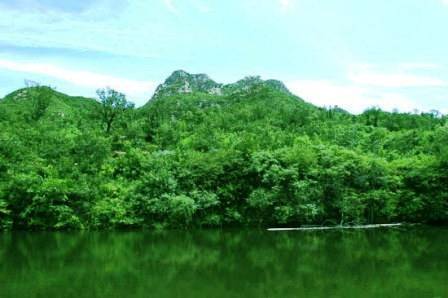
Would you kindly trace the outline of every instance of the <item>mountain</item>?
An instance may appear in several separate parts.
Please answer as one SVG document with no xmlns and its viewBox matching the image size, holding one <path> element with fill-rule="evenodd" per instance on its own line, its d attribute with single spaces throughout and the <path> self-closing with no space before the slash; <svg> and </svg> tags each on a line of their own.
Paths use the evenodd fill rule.
<svg viewBox="0 0 448 298">
<path fill-rule="evenodd" d="M 249 90 L 258 86 L 263 87 L 267 87 L 286 94 L 291 95 L 293 94 L 286 87 L 283 82 L 276 80 L 262 80 L 260 76 L 250 76 L 231 84 L 224 85 L 223 89 L 225 94 L 231 94 L 245 92 Z"/>
<path fill-rule="evenodd" d="M 0 229 L 76 229 L 283 226 L 401 222 L 448 222 L 448 117 L 431 114 L 386 113 L 376 108 L 354 116 L 338 108 L 319 108 L 296 97 L 279 81 L 248 77 L 232 84 L 219 84 L 203 74 L 189 74 L 184 71 L 175 71 L 158 89 L 153 99 L 140 109 L 123 109 L 112 106 L 103 107 L 94 99 L 69 96 L 47 87 L 33 87 L 17 90 L 0 101 Z"/>
<path fill-rule="evenodd" d="M 255 87 L 260 86 L 269 87 L 281 92 L 292 95 L 285 85 L 281 81 L 273 80 L 263 80 L 258 76 L 250 76 L 231 84 L 224 84 L 218 83 L 213 80 L 206 74 L 191 74 L 182 70 L 175 71 L 166 79 L 164 83 L 158 86 L 153 97 L 153 99 L 180 94 L 184 94 L 201 93 L 213 95 L 228 95 L 245 92 Z"/>
<path fill-rule="evenodd" d="M 4 108 L 2 110 L 10 115 L 15 114 L 25 115 L 27 117 L 45 117 L 50 119 L 59 118 L 83 118 L 88 117 L 98 109 L 99 103 L 95 99 L 77 96 L 70 96 L 46 86 L 37 86 L 33 87 L 23 88 L 6 95 L 1 101 L 1 103 Z"/>
<path fill-rule="evenodd" d="M 159 98 L 165 96 L 170 96 L 178 94 L 194 93 L 196 92 L 221 95 L 223 85 L 215 82 L 211 79 L 205 74 L 190 74 L 182 70 L 177 70 L 172 73 L 165 81 L 164 83 L 158 86 L 153 97 L 154 99 Z"/>
</svg>

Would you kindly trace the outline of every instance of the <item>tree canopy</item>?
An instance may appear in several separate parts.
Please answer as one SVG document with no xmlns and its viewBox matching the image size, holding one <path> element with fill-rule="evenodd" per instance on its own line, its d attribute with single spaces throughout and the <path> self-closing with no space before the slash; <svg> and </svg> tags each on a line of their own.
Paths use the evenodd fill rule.
<svg viewBox="0 0 448 298">
<path fill-rule="evenodd" d="M 134 104 L 126 100 L 126 96 L 124 94 L 109 88 L 104 89 L 98 89 L 97 92 L 101 105 L 101 114 L 103 123 L 105 127 L 105 132 L 109 133 L 115 120 L 123 114 L 126 110 L 134 108 Z"/>
<path fill-rule="evenodd" d="M 384 223 L 396 221 L 441 223 L 448 221 L 448 117 L 435 113 L 389 113 L 373 107 L 360 115 L 352 115 L 338 108 L 318 108 L 274 86 L 255 83 L 251 87 L 224 94 L 209 94 L 200 92 L 160 95 L 141 108 L 134 110 L 123 94 L 110 89 L 98 90 L 99 100 L 68 96 L 46 87 L 31 87 L 19 90 L 0 100 L 0 229 L 67 229 L 225 227 L 234 226 L 286 226 L 310 224 L 335 224 Z"/>
</svg>

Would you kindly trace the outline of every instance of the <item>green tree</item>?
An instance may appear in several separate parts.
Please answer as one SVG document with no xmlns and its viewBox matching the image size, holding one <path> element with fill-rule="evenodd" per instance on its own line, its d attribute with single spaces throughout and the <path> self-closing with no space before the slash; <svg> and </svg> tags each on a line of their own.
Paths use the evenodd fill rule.
<svg viewBox="0 0 448 298">
<path fill-rule="evenodd" d="M 51 88 L 43 86 L 38 86 L 40 87 L 34 87 L 32 91 L 33 91 L 34 96 L 33 101 L 33 107 L 32 111 L 31 118 L 36 121 L 40 119 L 40 118 L 44 116 L 50 104 L 51 92 Z"/>
<path fill-rule="evenodd" d="M 110 133 L 114 121 L 124 114 L 125 111 L 134 108 L 134 104 L 126 100 L 126 96 L 124 94 L 110 88 L 104 89 L 98 89 L 97 92 L 101 105 L 101 111 L 102 121 L 105 128 L 106 133 Z"/>
</svg>

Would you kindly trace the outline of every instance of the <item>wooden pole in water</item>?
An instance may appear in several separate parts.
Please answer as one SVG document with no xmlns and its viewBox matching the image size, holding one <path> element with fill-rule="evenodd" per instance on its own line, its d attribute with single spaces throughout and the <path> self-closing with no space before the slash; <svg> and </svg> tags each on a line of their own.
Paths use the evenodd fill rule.
<svg viewBox="0 0 448 298">
<path fill-rule="evenodd" d="M 376 224 L 364 225 L 348 226 L 344 226 L 322 227 L 309 227 L 287 228 L 270 228 L 266 230 L 270 231 L 303 231 L 324 230 L 345 229 L 364 229 L 381 228 L 385 228 L 402 226 L 404 224 L 400 223 L 395 223 L 391 224 Z"/>
</svg>

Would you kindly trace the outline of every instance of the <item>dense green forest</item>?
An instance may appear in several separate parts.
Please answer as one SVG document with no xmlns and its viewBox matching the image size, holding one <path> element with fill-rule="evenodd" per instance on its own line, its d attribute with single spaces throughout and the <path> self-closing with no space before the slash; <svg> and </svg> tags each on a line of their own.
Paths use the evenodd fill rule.
<svg viewBox="0 0 448 298">
<path fill-rule="evenodd" d="M 178 70 L 158 88 L 152 100 L 137 110 L 123 95 L 110 89 L 98 91 L 98 100 L 68 96 L 48 87 L 36 86 L 15 91 L 0 100 L 0 229 L 73 229 L 218 227 L 241 226 L 294 226 L 310 224 L 321 225 L 402 222 L 448 223 L 448 118 L 434 111 L 429 113 L 391 113 L 372 108 L 359 115 L 353 115 L 339 108 L 318 108 L 291 94 L 281 82 L 250 77 L 230 85 L 217 84 L 204 75 L 191 75 Z"/>
</svg>

